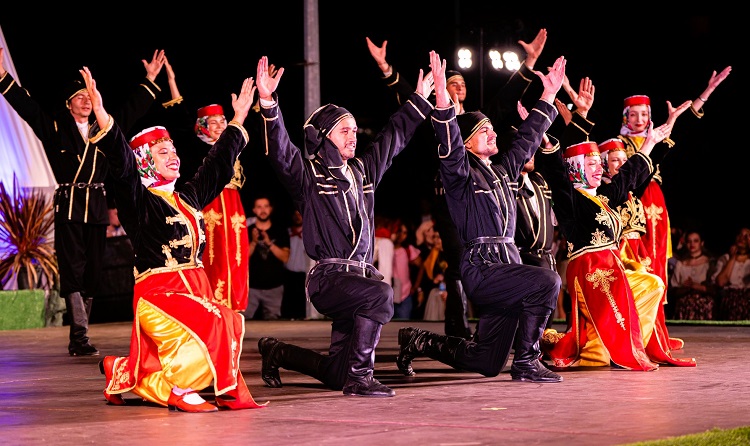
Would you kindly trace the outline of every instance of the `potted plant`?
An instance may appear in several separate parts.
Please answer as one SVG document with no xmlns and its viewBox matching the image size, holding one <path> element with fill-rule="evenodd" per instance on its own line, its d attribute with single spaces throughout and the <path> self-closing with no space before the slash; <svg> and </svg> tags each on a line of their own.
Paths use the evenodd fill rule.
<svg viewBox="0 0 750 446">
<path fill-rule="evenodd" d="M 14 173 L 13 186 L 11 191 L 0 181 L 0 289 L 5 289 L 15 283 L 18 290 L 3 293 L 4 297 L 0 301 L 0 308 L 10 306 L 0 310 L 0 329 L 15 328 L 27 328 L 46 325 L 47 312 L 46 307 L 60 307 L 58 268 L 53 243 L 51 239 L 54 223 L 53 202 L 42 191 L 36 190 L 25 191 L 19 186 L 17 178 Z M 38 300 L 41 294 L 41 310 L 36 314 L 36 306 L 31 301 Z"/>
</svg>

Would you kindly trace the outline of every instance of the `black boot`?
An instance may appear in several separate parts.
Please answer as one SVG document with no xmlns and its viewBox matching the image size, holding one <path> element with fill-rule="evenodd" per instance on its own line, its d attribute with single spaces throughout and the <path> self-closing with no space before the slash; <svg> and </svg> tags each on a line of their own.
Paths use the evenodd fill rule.
<svg viewBox="0 0 750 446">
<path fill-rule="evenodd" d="M 548 369 L 544 365 L 540 360 L 541 354 L 540 345 L 540 341 L 549 313 L 540 315 L 530 314 L 528 309 L 521 313 L 518 326 L 514 357 L 511 368 L 511 376 L 514 381 L 526 381 L 538 383 L 552 383 L 564 381 L 562 377 Z"/>
<path fill-rule="evenodd" d="M 262 364 L 261 377 L 266 384 L 272 388 L 282 388 L 282 383 L 278 372 L 279 367 L 299 372 L 322 381 L 319 368 L 323 355 L 311 350 L 278 341 L 278 339 L 270 337 L 261 337 L 258 342 L 259 351 L 262 357 Z"/>
<path fill-rule="evenodd" d="M 395 397 L 395 391 L 384 385 L 373 377 L 375 348 L 379 339 L 382 324 L 361 316 L 355 316 L 351 340 L 351 346 L 349 358 L 349 369 L 347 379 L 343 389 L 344 395 L 350 395 L 372 397 Z"/>
<path fill-rule="evenodd" d="M 86 306 L 84 300 L 79 292 L 74 292 L 65 297 L 67 310 L 70 322 L 69 344 L 68 348 L 70 356 L 98 356 L 99 352 L 89 341 L 87 334 L 88 330 L 88 316 Z"/>
<path fill-rule="evenodd" d="M 457 336 L 468 340 L 472 338 L 472 331 L 469 324 L 468 317 L 468 303 L 467 298 L 460 280 L 454 280 L 446 279 L 446 286 L 447 295 L 446 299 L 445 320 L 445 334 L 448 336 Z"/>
<path fill-rule="evenodd" d="M 400 347 L 400 351 L 396 361 L 397 366 L 402 373 L 407 376 L 413 376 L 415 373 L 412 367 L 412 360 L 418 356 L 425 356 L 439 361 L 452 367 L 457 368 L 455 363 L 456 353 L 459 348 L 468 341 L 460 337 L 439 335 L 435 333 L 412 327 L 407 327 L 399 329 L 398 339 Z"/>
</svg>

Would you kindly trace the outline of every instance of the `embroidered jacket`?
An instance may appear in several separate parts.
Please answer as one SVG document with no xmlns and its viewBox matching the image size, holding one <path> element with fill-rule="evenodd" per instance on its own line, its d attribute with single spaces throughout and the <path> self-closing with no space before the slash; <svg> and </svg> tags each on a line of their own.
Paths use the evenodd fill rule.
<svg viewBox="0 0 750 446">
<path fill-rule="evenodd" d="M 91 140 L 98 144 L 109 160 L 119 218 L 134 247 L 135 255 L 135 275 L 137 281 L 150 274 L 202 266 L 202 253 L 206 242 L 204 222 L 201 210 L 221 192 L 234 174 L 234 163 L 248 141 L 248 135 L 243 126 L 235 122 L 230 122 L 227 128 L 205 157 L 202 168 L 191 179 L 170 193 L 144 187 L 136 167 L 136 159 L 125 137 L 119 127 L 111 119 L 108 128 L 100 130 Z"/>
<path fill-rule="evenodd" d="M 418 127 L 432 111 L 432 105 L 419 94 L 413 93 L 405 104 L 393 114 L 381 132 L 376 135 L 370 146 L 363 150 L 359 149 L 357 155 L 344 163 L 336 146 L 326 137 L 314 159 L 305 159 L 300 150 L 290 140 L 278 103 L 268 108 L 261 106 L 261 113 L 265 122 L 265 143 L 268 160 L 303 216 L 304 249 L 312 260 L 335 258 L 372 263 L 374 240 L 374 193 L 392 159 L 402 151 Z M 352 183 L 346 178 L 347 170 L 352 178 Z"/>
</svg>

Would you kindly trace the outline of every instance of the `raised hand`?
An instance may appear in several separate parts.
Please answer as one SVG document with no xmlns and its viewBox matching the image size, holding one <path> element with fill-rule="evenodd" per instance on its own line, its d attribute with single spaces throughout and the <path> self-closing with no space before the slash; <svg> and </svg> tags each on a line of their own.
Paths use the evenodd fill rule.
<svg viewBox="0 0 750 446">
<path fill-rule="evenodd" d="M 521 45 L 527 55 L 525 63 L 529 69 L 533 70 L 534 66 L 544 47 L 547 39 L 547 30 L 542 27 L 531 43 L 527 43 L 519 39 L 517 44 Z"/>
<path fill-rule="evenodd" d="M 561 101 L 555 97 L 554 104 L 558 110 L 558 114 L 562 117 L 566 126 L 570 123 L 572 119 L 572 113 L 570 109 Z"/>
<path fill-rule="evenodd" d="M 677 118 L 692 105 L 692 101 L 688 100 L 680 104 L 677 108 L 673 107 L 670 101 L 666 101 L 668 112 L 668 117 L 666 122 L 672 126 L 673 126 Z"/>
<path fill-rule="evenodd" d="M 434 51 L 430 51 L 430 67 L 434 82 L 434 89 L 436 96 L 436 106 L 439 108 L 448 108 L 451 104 L 451 99 L 446 87 L 447 87 L 446 72 L 446 61 L 440 58 L 439 54 Z M 457 97 L 455 103 L 458 103 Z"/>
<path fill-rule="evenodd" d="M 269 72 L 268 56 L 262 56 L 258 63 L 256 75 L 256 86 L 261 99 L 270 101 L 274 99 L 272 95 L 276 90 L 279 82 L 284 72 L 284 67 L 279 68 L 273 77 Z"/>
<path fill-rule="evenodd" d="M 722 82 L 726 79 L 731 72 L 732 68 L 731 66 L 728 66 L 717 75 L 716 71 L 714 70 L 710 79 L 709 78 L 708 87 L 714 89 Z"/>
<path fill-rule="evenodd" d="M 432 92 L 434 87 L 434 83 L 433 74 L 431 71 L 426 74 L 428 75 L 423 75 L 423 71 L 424 70 L 420 69 L 417 84 L 417 92 L 425 98 L 429 98 L 429 97 Z"/>
<path fill-rule="evenodd" d="M 147 73 L 146 77 L 153 82 L 156 78 L 160 72 L 166 60 L 165 54 L 165 50 L 155 50 L 151 61 L 149 62 L 142 58 L 142 62 Z"/>
<path fill-rule="evenodd" d="M 549 71 L 546 75 L 539 71 L 533 71 L 542 81 L 544 89 L 541 99 L 542 99 L 552 104 L 557 93 L 561 88 L 565 75 L 566 60 L 563 56 L 558 57 Z"/>
<path fill-rule="evenodd" d="M 235 114 L 233 120 L 238 122 L 243 123 L 252 105 L 253 97 L 256 89 L 253 78 L 246 78 L 243 82 L 239 96 L 234 93 L 231 94 L 232 100 L 232 104 Z"/>
<path fill-rule="evenodd" d="M 386 60 L 386 52 L 387 40 L 384 40 L 381 48 L 376 45 L 366 36 L 366 41 L 371 55 L 383 72 L 387 71 L 389 65 Z"/>
<path fill-rule="evenodd" d="M 521 101 L 517 101 L 517 110 L 522 120 L 526 120 L 529 114 L 528 110 L 523 106 Z"/>
<path fill-rule="evenodd" d="M 103 100 L 101 94 L 97 88 L 95 79 L 93 77 L 88 67 L 84 66 L 79 72 L 82 76 L 92 104 L 92 110 L 96 116 L 99 127 L 103 129 L 107 127 L 109 119 L 109 117 L 103 105 Z"/>
<path fill-rule="evenodd" d="M 581 79 L 578 92 L 575 96 L 575 98 L 571 97 L 571 99 L 579 111 L 585 118 L 587 113 L 593 105 L 594 99 L 595 88 L 592 81 L 587 76 L 586 78 Z"/>
</svg>

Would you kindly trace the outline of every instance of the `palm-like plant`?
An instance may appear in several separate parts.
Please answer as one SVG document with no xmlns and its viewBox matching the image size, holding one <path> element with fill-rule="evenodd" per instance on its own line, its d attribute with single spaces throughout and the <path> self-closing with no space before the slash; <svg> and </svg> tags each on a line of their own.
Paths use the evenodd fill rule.
<svg viewBox="0 0 750 446">
<path fill-rule="evenodd" d="M 14 279 L 21 283 L 25 282 L 31 288 L 39 288 L 44 283 L 48 289 L 57 282 L 58 267 L 53 244 L 49 238 L 54 224 L 53 203 L 42 191 L 37 190 L 29 192 L 23 192 L 14 173 L 13 189 L 10 194 L 4 184 L 0 181 L 0 289 L 4 289 L 5 285 Z"/>
</svg>

